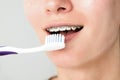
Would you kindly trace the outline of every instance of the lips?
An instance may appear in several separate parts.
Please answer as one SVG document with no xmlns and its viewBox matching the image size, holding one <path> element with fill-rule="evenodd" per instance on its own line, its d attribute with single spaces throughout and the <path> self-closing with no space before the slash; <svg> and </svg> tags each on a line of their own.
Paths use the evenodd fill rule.
<svg viewBox="0 0 120 80">
<path fill-rule="evenodd" d="M 45 31 L 49 34 L 61 34 L 65 36 L 65 42 L 67 42 L 76 36 L 77 36 L 77 34 L 85 27 L 82 25 L 53 25 L 55 26 L 50 26 L 46 28 L 45 27 Z"/>
</svg>

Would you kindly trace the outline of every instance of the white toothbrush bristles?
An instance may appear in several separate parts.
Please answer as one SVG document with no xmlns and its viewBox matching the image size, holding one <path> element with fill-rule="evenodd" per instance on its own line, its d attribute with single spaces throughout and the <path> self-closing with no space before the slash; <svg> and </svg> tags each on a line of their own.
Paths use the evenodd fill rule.
<svg viewBox="0 0 120 80">
<path fill-rule="evenodd" d="M 63 35 L 59 34 L 51 34 L 53 35 L 48 35 L 45 40 L 45 42 L 46 50 L 49 51 L 61 49 L 65 47 L 65 45 L 64 41 L 65 37 Z"/>
<path fill-rule="evenodd" d="M 64 39 L 65 39 L 63 35 L 59 34 L 54 34 L 52 35 L 48 35 L 45 40 L 45 46 L 47 44 L 60 43 L 64 43 Z"/>
</svg>

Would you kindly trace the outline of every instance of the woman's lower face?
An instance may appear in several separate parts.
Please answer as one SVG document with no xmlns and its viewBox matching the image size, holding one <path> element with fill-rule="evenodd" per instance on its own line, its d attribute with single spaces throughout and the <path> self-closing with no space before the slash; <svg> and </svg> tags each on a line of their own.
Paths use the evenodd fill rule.
<svg viewBox="0 0 120 80">
<path fill-rule="evenodd" d="M 25 0 L 25 11 L 28 18 L 30 22 L 34 28 L 37 33 L 39 38 L 40 38 L 41 43 L 45 44 L 44 43 L 45 37 L 46 36 L 52 33 L 50 33 L 45 30 L 49 27 L 62 27 L 67 25 L 67 27 L 71 27 L 71 26 L 75 27 L 75 25 L 81 26 L 84 27 L 80 30 L 76 31 L 58 32 L 61 34 L 65 35 L 66 40 L 65 41 L 66 47 L 63 49 L 55 51 L 48 52 L 48 55 L 49 57 L 57 66 L 62 67 L 75 67 L 80 66 L 88 62 L 96 59 L 110 51 L 112 47 L 115 43 L 116 45 L 119 35 L 119 29 L 118 15 L 119 8 L 117 7 L 116 6 L 119 0 Z"/>
</svg>

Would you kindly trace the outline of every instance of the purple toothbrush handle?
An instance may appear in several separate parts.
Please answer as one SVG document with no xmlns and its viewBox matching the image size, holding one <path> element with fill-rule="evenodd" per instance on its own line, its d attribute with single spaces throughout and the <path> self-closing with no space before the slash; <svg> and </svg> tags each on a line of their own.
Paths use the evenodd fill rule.
<svg viewBox="0 0 120 80">
<path fill-rule="evenodd" d="M 0 51 L 0 56 L 10 55 L 13 54 L 18 54 L 16 52 L 4 51 Z"/>
<path fill-rule="evenodd" d="M 0 51 L 0 56 L 10 55 L 13 54 L 18 54 L 16 52 L 8 51 Z M 4 46 L 0 46 L 1 47 L 6 47 Z"/>
</svg>

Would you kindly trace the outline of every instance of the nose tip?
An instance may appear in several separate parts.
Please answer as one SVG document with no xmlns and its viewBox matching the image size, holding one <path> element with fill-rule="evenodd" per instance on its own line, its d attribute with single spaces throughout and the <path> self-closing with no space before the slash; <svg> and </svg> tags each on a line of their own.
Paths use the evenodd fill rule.
<svg viewBox="0 0 120 80">
<path fill-rule="evenodd" d="M 70 1 L 71 0 L 50 0 L 47 2 L 46 9 L 47 14 L 48 13 L 52 13 L 50 14 L 55 13 L 53 14 L 65 13 L 70 12 L 72 9 L 72 5 Z"/>
</svg>

